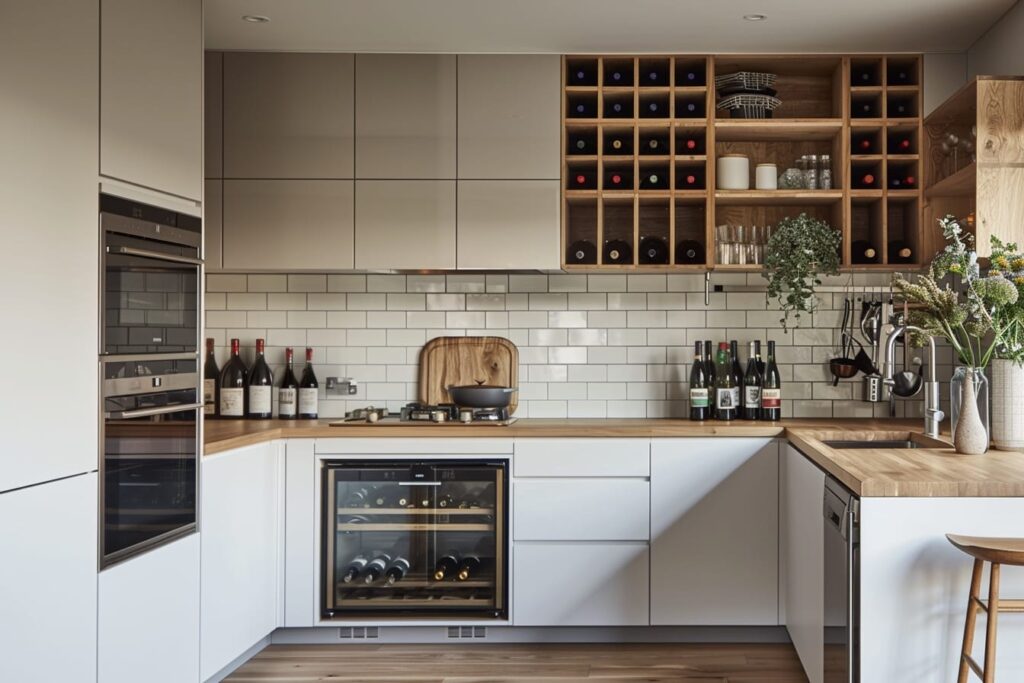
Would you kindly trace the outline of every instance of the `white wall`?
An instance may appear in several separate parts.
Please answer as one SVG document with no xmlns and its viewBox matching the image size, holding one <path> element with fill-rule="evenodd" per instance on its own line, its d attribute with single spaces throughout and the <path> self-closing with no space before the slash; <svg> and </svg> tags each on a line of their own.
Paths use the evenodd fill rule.
<svg viewBox="0 0 1024 683">
<path fill-rule="evenodd" d="M 968 50 L 968 73 L 971 78 L 977 75 L 1024 75 L 1024 17 L 1024 2 L 1018 1 L 1004 16 Z"/>
<path fill-rule="evenodd" d="M 967 79 L 967 53 L 924 53 L 923 71 L 924 86 L 923 90 L 924 104 L 924 116 L 928 115 L 939 105 L 966 83 Z"/>
</svg>

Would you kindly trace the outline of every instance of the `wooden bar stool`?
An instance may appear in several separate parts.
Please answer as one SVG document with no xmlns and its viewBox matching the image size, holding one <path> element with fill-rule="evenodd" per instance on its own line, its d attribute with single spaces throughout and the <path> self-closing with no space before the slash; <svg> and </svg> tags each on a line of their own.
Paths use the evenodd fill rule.
<svg viewBox="0 0 1024 683">
<path fill-rule="evenodd" d="M 958 683 L 967 683 L 971 670 L 986 683 L 994 683 L 995 677 L 996 633 L 998 614 L 1011 612 L 1024 613 L 1024 600 L 999 600 L 1000 565 L 1024 566 L 1024 538 L 989 538 L 947 534 L 947 539 L 960 550 L 975 558 L 972 577 L 959 670 Z M 984 668 L 980 667 L 971 655 L 977 617 L 979 609 L 985 610 L 987 617 Z M 984 562 L 991 563 L 990 574 L 989 598 L 986 604 L 979 596 Z"/>
</svg>

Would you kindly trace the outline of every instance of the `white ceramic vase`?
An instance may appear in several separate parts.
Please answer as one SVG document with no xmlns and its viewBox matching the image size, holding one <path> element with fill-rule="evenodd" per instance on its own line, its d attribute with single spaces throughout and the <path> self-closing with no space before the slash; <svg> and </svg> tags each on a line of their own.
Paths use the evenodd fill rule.
<svg viewBox="0 0 1024 683">
<path fill-rule="evenodd" d="M 1024 365 L 1020 365 L 1008 360 L 996 359 L 991 362 L 992 408 L 992 418 L 991 423 L 993 445 L 1000 450 L 1017 450 L 1024 449 Z"/>
<path fill-rule="evenodd" d="M 989 442 L 988 433 L 979 415 L 973 375 L 975 370 L 968 367 L 962 389 L 962 397 L 961 410 L 953 437 L 955 451 L 959 454 L 976 455 L 984 454 L 988 450 Z"/>
</svg>

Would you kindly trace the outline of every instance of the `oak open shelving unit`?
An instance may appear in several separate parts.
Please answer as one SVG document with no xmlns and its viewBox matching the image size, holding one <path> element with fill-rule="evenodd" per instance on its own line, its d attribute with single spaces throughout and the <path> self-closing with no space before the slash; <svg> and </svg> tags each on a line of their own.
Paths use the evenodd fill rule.
<svg viewBox="0 0 1024 683">
<path fill-rule="evenodd" d="M 757 265 L 722 265 L 715 263 L 715 225 L 765 225 L 804 212 L 827 221 L 842 233 L 842 262 L 846 270 L 906 269 L 918 265 L 922 255 L 921 220 L 921 61 L 919 55 L 674 55 L 571 55 L 563 57 L 563 201 L 562 224 L 563 267 L 568 271 L 627 272 L 702 272 L 708 269 L 758 271 Z M 729 153 L 746 154 L 753 166 L 774 161 L 780 174 L 804 154 L 831 155 L 833 183 L 831 190 L 716 190 L 715 159 Z M 782 104 L 769 119 L 738 119 L 716 110 L 715 76 L 739 71 L 776 73 L 775 91 Z M 643 264 L 639 247 L 641 238 L 657 236 L 669 243 L 668 264 Z M 616 238 L 632 246 L 632 263 L 604 264 L 603 245 Z M 914 264 L 888 264 L 886 246 L 890 236 L 906 241 L 913 250 Z M 870 238 L 880 255 L 877 264 L 855 264 L 850 250 L 853 240 Z M 597 247 L 593 263 L 570 263 L 569 246 L 583 239 Z M 851 155 L 851 132 L 877 135 L 875 154 Z M 868 165 L 878 171 L 877 189 L 853 189 L 853 174 Z M 887 144 L 889 133 L 908 132 L 913 143 L 907 154 L 890 154 Z M 681 240 L 698 241 L 703 262 L 689 263 L 676 251 Z M 668 188 L 645 189 L 639 181 L 648 170 L 668 174 Z M 607 172 L 629 171 L 633 186 L 622 189 L 605 186 Z M 667 137 L 667 154 L 645 155 L 643 143 L 653 136 Z M 878 73 L 869 83 L 851 87 L 851 65 Z M 628 153 L 618 155 L 604 144 L 610 135 L 632 140 Z M 870 98 L 876 108 L 871 118 L 855 118 L 851 113 L 854 104 Z M 910 189 L 890 189 L 888 172 L 915 179 Z M 689 175 L 704 181 L 697 189 L 680 182 Z M 901 70 L 902 84 L 889 83 L 891 69 Z M 583 134 L 593 143 L 582 152 L 575 145 Z M 588 181 L 586 189 L 573 188 L 581 174 Z"/>
</svg>

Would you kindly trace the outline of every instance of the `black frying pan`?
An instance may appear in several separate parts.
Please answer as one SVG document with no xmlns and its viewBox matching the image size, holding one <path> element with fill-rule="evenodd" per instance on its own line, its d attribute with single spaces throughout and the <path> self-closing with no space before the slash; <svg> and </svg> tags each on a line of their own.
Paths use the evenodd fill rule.
<svg viewBox="0 0 1024 683">
<path fill-rule="evenodd" d="M 460 407 L 475 408 L 504 408 L 510 404 L 512 393 L 518 390 L 514 388 L 479 384 L 477 385 L 449 386 L 447 390 L 453 402 Z"/>
</svg>

